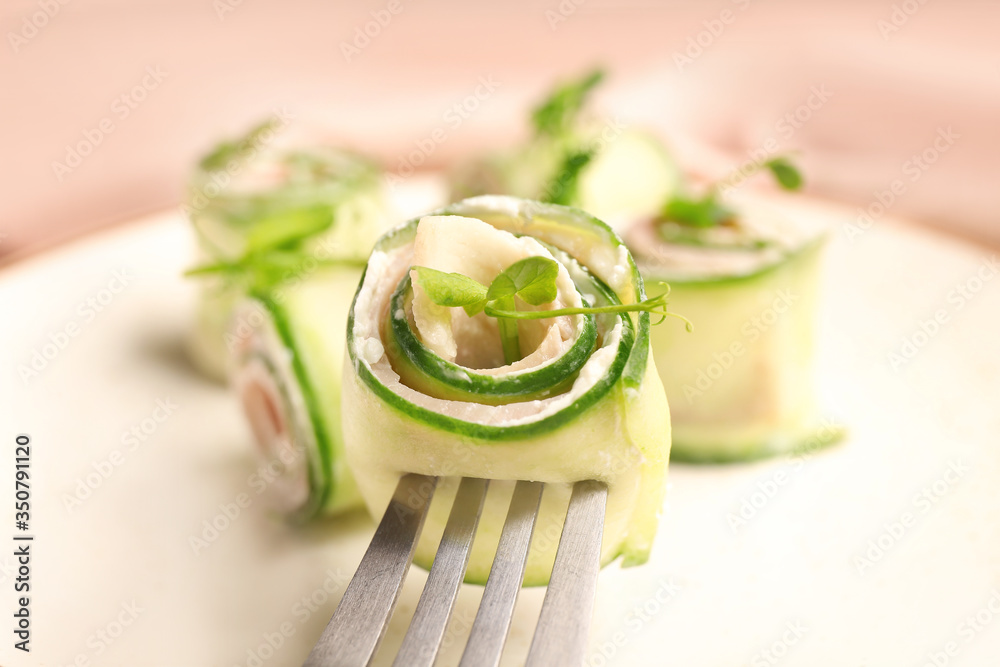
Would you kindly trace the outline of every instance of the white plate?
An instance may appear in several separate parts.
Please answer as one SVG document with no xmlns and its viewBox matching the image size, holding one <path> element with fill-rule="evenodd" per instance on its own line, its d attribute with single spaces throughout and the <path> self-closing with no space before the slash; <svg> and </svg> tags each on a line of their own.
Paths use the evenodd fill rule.
<svg viewBox="0 0 1000 667">
<path fill-rule="evenodd" d="M 613 566 L 601 574 L 590 664 L 706 666 L 994 665 L 1000 654 L 1000 280 L 995 278 L 959 307 L 956 289 L 974 279 L 989 252 L 884 220 L 851 244 L 840 228 L 851 214 L 831 206 L 802 203 L 798 214 L 826 217 L 837 227 L 827 269 L 823 389 L 836 419 L 852 430 L 847 442 L 809 458 L 717 467 L 672 466 L 668 499 L 652 562 L 626 571 Z M 269 516 L 250 479 L 255 467 L 248 434 L 232 395 L 195 375 L 181 350 L 193 288 L 178 276 L 193 254 L 182 216 L 170 211 L 68 246 L 0 272 L 0 302 L 5 306 L 0 346 L 7 351 L 0 414 L 3 431 L 0 483 L 4 522 L 0 566 L 4 631 L 0 657 L 2 665 L 234 666 L 299 665 L 330 615 L 371 534 L 374 523 L 362 514 L 296 531 Z M 15 434 L 30 433 L 32 499 L 31 654 L 13 649 L 13 462 Z M 506 662 L 515 665 L 526 650 L 542 591 L 522 595 Z M 462 591 L 443 664 L 454 664 L 480 591 L 468 586 Z M 384 645 L 396 647 L 425 575 L 414 568 Z M 917 356 L 894 371 L 886 355 L 916 336 Z M 214 520 L 228 525 L 197 555 L 189 542 Z M 755 515 L 735 531 L 728 519 L 744 502 L 756 504 Z M 949 319 L 931 336 L 918 333 L 938 310 Z M 66 500 L 90 480 L 89 497 L 69 508 Z M 19 377 L 37 351 L 38 377 Z M 250 503 L 234 514 L 241 493 Z M 929 488 L 933 504 L 917 496 Z"/>
</svg>

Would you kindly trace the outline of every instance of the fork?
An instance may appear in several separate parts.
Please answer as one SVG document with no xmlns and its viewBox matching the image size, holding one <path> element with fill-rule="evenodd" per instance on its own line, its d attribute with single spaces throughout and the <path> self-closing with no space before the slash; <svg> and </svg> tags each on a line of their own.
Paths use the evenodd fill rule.
<svg viewBox="0 0 1000 667">
<path fill-rule="evenodd" d="M 328 624 L 302 667 L 361 667 L 370 663 L 386 630 L 409 567 L 438 478 L 414 474 L 403 475 L 360 564 Z M 608 487 L 593 480 L 575 482 L 550 579 L 526 662 L 526 667 L 580 666 L 585 658 L 588 632 L 593 610 Z M 462 477 L 437 553 L 393 667 L 430 667 L 436 658 L 468 564 L 471 547 L 489 485 L 489 480 Z M 517 481 L 487 583 L 461 660 L 460 667 L 498 666 L 521 586 L 544 485 L 538 482 Z"/>
</svg>

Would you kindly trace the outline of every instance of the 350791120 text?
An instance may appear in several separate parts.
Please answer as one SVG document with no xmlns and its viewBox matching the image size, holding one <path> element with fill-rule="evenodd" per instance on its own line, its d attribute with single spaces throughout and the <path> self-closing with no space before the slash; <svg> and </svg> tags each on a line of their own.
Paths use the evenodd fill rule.
<svg viewBox="0 0 1000 667">
<path fill-rule="evenodd" d="M 25 533 L 29 530 L 31 517 L 30 510 L 30 459 L 31 437 L 25 434 L 20 434 L 15 437 L 15 490 L 15 527 L 18 532 L 13 536 L 14 546 L 13 553 L 17 563 L 17 575 L 14 580 L 14 590 L 16 598 L 13 633 L 15 637 L 14 648 L 30 653 L 31 614 L 30 609 L 30 572 L 32 536 Z"/>
</svg>

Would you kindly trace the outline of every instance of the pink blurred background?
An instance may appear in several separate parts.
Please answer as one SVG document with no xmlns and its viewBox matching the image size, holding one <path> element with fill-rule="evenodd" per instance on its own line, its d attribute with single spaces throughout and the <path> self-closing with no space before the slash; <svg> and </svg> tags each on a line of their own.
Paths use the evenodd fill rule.
<svg viewBox="0 0 1000 667">
<path fill-rule="evenodd" d="M 0 262 L 9 262 L 80 234 L 180 203 L 186 174 L 195 159 L 218 139 L 238 133 L 277 110 L 332 130 L 346 142 L 381 158 L 390 169 L 440 127 L 445 138 L 426 153 L 425 167 L 438 167 L 485 146 L 503 145 L 523 130 L 526 108 L 556 80 L 602 63 L 612 75 L 597 104 L 628 123 L 653 126 L 665 135 L 690 170 L 722 174 L 764 146 L 799 150 L 812 195 L 849 203 L 858 214 L 902 216 L 1000 247 L 1000 39 L 1000 3 L 981 0 L 881 0 L 870 2 L 763 0 L 682 1 L 526 0 L 492 3 L 433 0 L 370 0 L 348 4 L 305 0 L 3 0 L 0 19 L 5 41 L 0 58 L 2 172 L 0 206 Z M 481 97 L 456 127 L 453 106 L 478 91 Z"/>
</svg>

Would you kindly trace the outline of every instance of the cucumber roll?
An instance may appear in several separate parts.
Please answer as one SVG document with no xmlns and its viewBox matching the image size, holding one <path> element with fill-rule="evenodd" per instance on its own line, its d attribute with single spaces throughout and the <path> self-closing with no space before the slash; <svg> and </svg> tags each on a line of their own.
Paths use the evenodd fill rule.
<svg viewBox="0 0 1000 667">
<path fill-rule="evenodd" d="M 347 312 L 372 245 L 385 226 L 389 208 L 379 169 L 369 160 L 345 150 L 325 146 L 285 147 L 275 138 L 276 128 L 265 123 L 237 142 L 224 143 L 201 161 L 193 180 L 188 208 L 198 239 L 203 264 L 187 273 L 201 278 L 196 323 L 188 344 L 195 364 L 209 376 L 230 380 L 238 392 L 261 455 L 261 475 L 277 510 L 297 522 L 362 506 L 361 499 L 344 460 L 340 416 L 340 383 Z"/>
<path fill-rule="evenodd" d="M 628 126 L 618 117 L 598 117 L 586 112 L 585 104 L 592 91 L 603 79 L 603 73 L 599 70 L 558 86 L 532 110 L 530 139 L 512 149 L 483 157 L 457 169 L 451 177 L 453 198 L 481 194 L 500 193 L 577 207 L 607 222 L 617 229 L 634 219 L 653 215 L 678 184 L 680 173 L 661 140 L 645 130 Z"/>
<path fill-rule="evenodd" d="M 262 282 L 270 285 L 300 273 L 295 266 L 304 254 L 330 262 L 352 262 L 361 265 L 390 215 L 381 170 L 366 158 L 348 150 L 327 146 L 296 146 L 279 137 L 277 123 L 264 123 L 239 140 L 222 143 L 200 161 L 192 177 L 185 209 L 196 232 L 201 262 L 219 267 L 229 264 L 232 269 L 203 279 L 196 307 L 195 323 L 187 344 L 194 365 L 209 377 L 224 381 L 230 352 L 225 344 L 225 332 L 237 301 L 256 285 L 248 285 L 244 268 L 251 256 L 266 250 L 272 262 Z M 298 259 L 280 255 L 293 250 Z"/>
<path fill-rule="evenodd" d="M 662 505 L 670 444 L 670 422 L 665 395 L 649 352 L 650 311 L 662 313 L 663 300 L 646 300 L 641 277 L 625 245 L 607 225 L 577 209 L 504 196 L 473 197 L 393 229 L 376 243 L 349 314 L 343 390 L 344 434 L 347 460 L 371 514 L 381 516 L 402 474 L 415 472 L 440 478 L 414 560 L 429 568 L 461 476 L 492 479 L 466 576 L 467 582 L 485 582 L 516 479 L 547 482 L 525 576 L 525 586 L 547 583 L 573 482 L 586 479 L 601 480 L 609 489 L 601 563 L 623 556 L 623 565 L 642 564 L 648 557 Z"/>
<path fill-rule="evenodd" d="M 674 327 L 658 327 L 652 336 L 653 351 L 673 413 L 673 457 L 678 460 L 717 462 L 748 460 L 833 442 L 840 434 L 821 431 L 814 396 L 815 325 L 820 261 L 826 236 L 823 229 L 787 217 L 781 211 L 758 202 L 729 208 L 713 190 L 700 200 L 677 197 L 667 203 L 660 216 L 636 223 L 623 234 L 652 293 L 659 293 L 668 282 L 672 307 L 694 322 L 695 332 L 688 336 Z"/>
<path fill-rule="evenodd" d="M 267 496 L 273 508 L 296 523 L 326 514 L 333 514 L 362 506 L 361 499 L 345 460 L 341 424 L 341 380 L 347 314 L 362 271 L 352 266 L 331 266 L 318 269 L 306 280 L 246 296 L 237 306 L 227 336 L 233 348 L 232 381 L 251 427 L 258 449 L 262 481 L 268 485 Z"/>
</svg>

